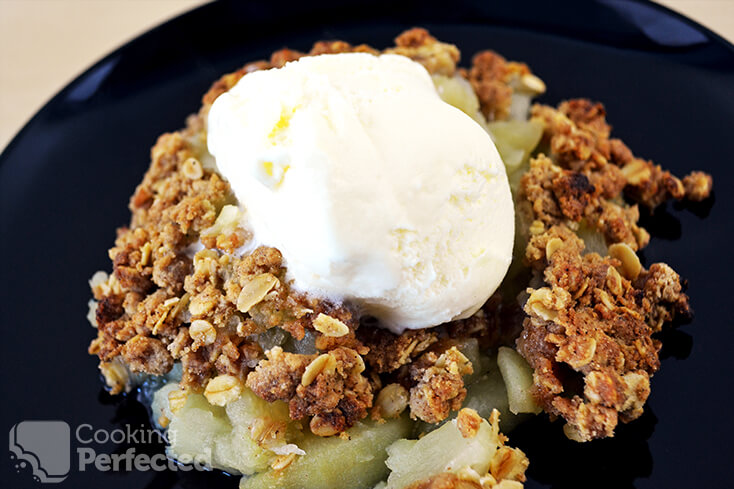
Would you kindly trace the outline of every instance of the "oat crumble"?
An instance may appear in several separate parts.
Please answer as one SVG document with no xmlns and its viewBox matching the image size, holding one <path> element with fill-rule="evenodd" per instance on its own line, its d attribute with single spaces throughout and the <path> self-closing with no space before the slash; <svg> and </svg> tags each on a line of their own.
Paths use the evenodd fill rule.
<svg viewBox="0 0 734 489">
<path fill-rule="evenodd" d="M 369 415 L 378 421 L 408 411 L 412 418 L 436 424 L 461 408 L 466 394 L 465 377 L 477 368 L 456 346 L 472 337 L 484 350 L 514 343 L 534 370 L 534 396 L 547 413 L 564 418 L 568 437 L 580 441 L 612 436 L 616 425 L 639 417 L 650 391 L 650 378 L 659 367 L 660 341 L 653 336 L 674 319 L 691 315 L 681 278 L 665 263 L 643 268 L 635 252 L 647 246 L 651 236 L 639 225 L 638 204 L 652 209 L 668 199 L 704 200 L 712 191 L 712 178 L 696 171 L 681 179 L 633 153 L 621 140 L 612 138 L 603 105 L 582 99 L 569 100 L 556 107 L 533 105 L 530 118 L 543 126 L 543 138 L 520 182 L 516 212 L 527 216 L 525 263 L 533 274 L 522 304 L 497 292 L 475 316 L 430 329 L 410 330 L 400 335 L 363 324 L 349 305 L 325 301 L 290 289 L 282 256 L 276 248 L 260 247 L 241 257 L 234 252 L 251 240 L 248 232 L 237 224 L 235 202 L 227 182 L 218 175 L 206 150 L 206 115 L 215 99 L 252 71 L 274 68 L 301 57 L 327 53 L 359 52 L 380 53 L 369 46 L 322 40 L 307 53 L 284 49 L 220 78 L 204 96 L 201 111 L 188 119 L 186 129 L 161 136 L 151 151 L 151 165 L 130 200 L 131 225 L 119 229 L 110 256 L 114 274 L 93 284 L 97 333 L 88 350 L 100 358 L 100 366 L 113 395 L 127 389 L 129 372 L 165 375 L 177 361 L 183 366 L 182 390 L 168 397 L 180 407 L 188 392 L 202 393 L 213 405 L 225 406 L 247 388 L 267 402 L 285 401 L 292 420 L 306 420 L 311 432 L 320 436 L 338 435 Z M 524 63 L 509 62 L 492 50 L 476 54 L 469 69 L 457 68 L 460 54 L 455 46 L 438 41 L 423 29 L 411 29 L 398 36 L 395 46 L 381 52 L 405 55 L 422 64 L 432 74 L 464 77 L 476 93 L 483 116 L 489 121 L 509 119 L 514 93 L 541 93 L 545 86 Z M 446 472 L 410 487 L 417 488 L 520 488 L 527 459 L 505 446 L 491 470 L 491 481 Z M 588 251 L 577 232 L 582 226 L 601 234 L 608 247 L 606 255 Z M 474 424 L 469 413 L 458 412 L 463 433 L 471 434 Z M 273 463 L 273 470 L 282 470 L 294 460 L 296 454 L 285 454 Z M 267 345 L 263 337 L 277 331 L 280 343 Z"/>
</svg>

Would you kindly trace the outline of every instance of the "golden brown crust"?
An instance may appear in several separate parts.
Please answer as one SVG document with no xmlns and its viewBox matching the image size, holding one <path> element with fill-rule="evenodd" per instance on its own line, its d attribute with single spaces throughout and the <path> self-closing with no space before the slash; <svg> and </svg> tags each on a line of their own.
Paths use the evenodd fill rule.
<svg viewBox="0 0 734 489">
<path fill-rule="evenodd" d="M 489 121 L 505 119 L 509 116 L 512 94 L 512 89 L 504 80 L 507 68 L 506 60 L 498 54 L 492 51 L 484 51 L 474 56 L 472 60 L 472 66 L 468 72 L 468 78 L 480 102 L 481 111 Z"/>
<path fill-rule="evenodd" d="M 564 169 L 582 173 L 600 190 L 600 195 L 606 199 L 618 198 L 623 190 L 627 197 L 649 208 L 653 208 L 670 199 L 704 200 L 711 192 L 711 177 L 702 172 L 695 172 L 688 176 L 688 185 L 652 162 L 635 157 L 629 148 L 620 139 L 610 139 L 611 128 L 606 121 L 606 113 L 602 105 L 585 99 L 574 99 L 560 103 L 557 109 L 542 105 L 534 105 L 531 112 L 533 119 L 542 123 L 545 127 L 544 142 L 554 163 Z"/>
<path fill-rule="evenodd" d="M 161 341 L 156 339 L 144 336 L 138 335 L 127 341 L 121 350 L 121 354 L 126 363 L 133 372 L 139 372 L 143 371 L 157 375 L 161 375 L 167 373 L 173 367 L 173 359 Z"/>
<path fill-rule="evenodd" d="M 488 121 L 502 120 L 509 119 L 513 94 L 518 91 L 528 91 L 532 93 L 542 93 L 545 89 L 544 85 L 538 78 L 534 77 L 526 64 L 517 62 L 508 62 L 504 57 L 493 51 L 488 50 L 477 53 L 473 58 L 471 68 L 462 72 L 471 84 L 480 102 L 480 109 Z"/>
<path fill-rule="evenodd" d="M 530 203 L 534 218 L 549 226 L 564 223 L 579 222 L 583 219 L 592 224 L 605 237 L 608 244 L 625 243 L 636 250 L 646 246 L 649 240 L 649 235 L 637 225 L 639 213 L 636 207 L 617 204 L 603 196 L 603 185 L 593 185 L 591 181 L 606 180 L 605 176 L 599 172 L 594 171 L 588 176 L 581 172 L 565 169 L 557 165 L 547 156 L 541 154 L 531 160 L 529 169 L 521 178 L 520 196 Z"/>
<path fill-rule="evenodd" d="M 365 361 L 372 370 L 378 373 L 387 373 L 392 372 L 409 363 L 416 357 L 422 354 L 433 344 L 438 341 L 438 331 L 429 329 L 409 330 L 399 335 L 394 334 L 387 330 L 371 327 L 365 327 L 358 331 L 359 338 L 370 350 L 364 357 Z"/>
<path fill-rule="evenodd" d="M 559 104 L 558 110 L 565 115 L 579 127 L 594 134 L 597 140 L 602 140 L 609 137 L 611 131 L 611 127 L 606 121 L 606 112 L 602 104 L 592 102 L 587 99 L 572 99 Z"/>
<path fill-rule="evenodd" d="M 680 279 L 667 265 L 657 264 L 633 277 L 617 258 L 602 257 L 595 253 L 582 254 L 583 242 L 562 224 L 531 238 L 526 255 L 535 269 L 544 269 L 543 277 L 547 287 L 527 290 L 530 294 L 525 306 L 527 317 L 522 335 L 518 340 L 518 349 L 534 369 L 534 395 L 547 412 L 565 418 L 568 437 L 581 441 L 612 435 L 619 418 L 625 422 L 639 417 L 649 392 L 649 379 L 659 366 L 658 352 L 661 343 L 652 336 L 664 323 L 689 312 L 687 297 L 681 292 Z"/>
<path fill-rule="evenodd" d="M 656 332 L 660 331 L 664 325 L 678 318 L 688 319 L 692 315 L 687 296 L 683 291 L 680 277 L 671 267 L 664 263 L 654 263 L 647 271 L 643 270 L 635 282 L 635 286 L 642 291 L 643 295 L 641 299 L 642 308 L 645 312 L 646 323 Z"/>
<path fill-rule="evenodd" d="M 532 216 L 540 225 L 541 231 L 530 238 L 526 248 L 526 262 L 541 275 L 547 287 L 532 289 L 524 310 L 529 314 L 517 347 L 534 369 L 534 393 L 546 412 L 566 418 L 566 434 L 579 442 L 612 435 L 619 419 L 628 421 L 639 416 L 649 392 L 649 379 L 659 366 L 658 353 L 661 344 L 651 336 L 676 317 L 689 316 L 688 298 L 682 292 L 680 277 L 666 264 L 655 264 L 645 271 L 634 253 L 648 244 L 650 235 L 638 225 L 639 213 L 637 206 L 624 204 L 622 193 L 645 206 L 654 207 L 671 198 L 699 200 L 709 197 L 712 177 L 697 171 L 684 179 L 685 184 L 659 166 L 636 157 L 622 141 L 610 138 L 611 128 L 606 122 L 603 105 L 581 99 L 562 102 L 557 109 L 536 104 L 532 109 L 533 119 L 544 124 L 543 145 L 549 150 L 549 157 L 542 154 L 531 160 L 529 171 L 522 176 L 520 194 L 530 205 Z M 604 237 L 612 257 L 603 257 L 593 253 L 583 254 L 584 244 L 571 229 L 589 225 Z"/>
<path fill-rule="evenodd" d="M 453 76 L 456 70 L 456 66 L 460 58 L 459 50 L 454 45 L 439 42 L 424 29 L 420 28 L 414 28 L 404 32 L 395 39 L 396 47 L 387 49 L 383 53 L 390 54 L 396 54 L 408 57 L 420 63 L 432 74 L 438 74 L 448 76 Z"/>
<path fill-rule="evenodd" d="M 471 362 L 454 347 L 439 355 L 432 351 L 424 354 L 411 364 L 409 370 L 411 379 L 415 384 L 410 390 L 410 398 L 409 402 L 412 418 L 417 418 L 430 423 L 437 423 L 447 418 L 450 412 L 461 408 L 462 403 L 466 396 L 466 390 L 464 386 L 463 376 L 473 373 Z"/>
<path fill-rule="evenodd" d="M 698 202 L 706 199 L 711 195 L 713 184 L 713 180 L 710 174 L 698 171 L 695 171 L 683 178 L 683 183 L 685 190 L 686 197 L 691 201 Z"/>
<path fill-rule="evenodd" d="M 457 427 L 463 438 L 473 438 L 477 434 L 481 424 L 482 419 L 474 409 L 460 409 L 456 419 Z"/>
<path fill-rule="evenodd" d="M 322 436 L 330 436 L 343 431 L 365 416 L 372 405 L 372 389 L 370 384 L 362 374 L 365 368 L 364 363 L 358 353 L 348 348 L 337 348 L 319 356 L 287 353 L 277 347 L 266 353 L 267 359 L 260 362 L 255 370 L 247 376 L 247 385 L 255 394 L 269 402 L 281 400 L 289 403 L 290 418 L 297 419 L 312 416 L 310 426 L 313 433 Z"/>
</svg>

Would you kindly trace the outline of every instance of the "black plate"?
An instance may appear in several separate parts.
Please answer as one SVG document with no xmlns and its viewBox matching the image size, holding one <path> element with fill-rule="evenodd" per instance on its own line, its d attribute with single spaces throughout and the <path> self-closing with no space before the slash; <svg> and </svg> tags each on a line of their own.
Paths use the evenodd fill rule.
<svg viewBox="0 0 734 489">
<path fill-rule="evenodd" d="M 362 6 L 343 0 L 329 3 L 275 2 L 271 6 L 221 3 L 207 5 L 155 29 L 109 55 L 65 88 L 20 132 L 0 158 L 0 198 L 3 269 L 1 282 L 2 326 L 0 369 L 3 373 L 1 406 L 3 431 L 24 420 L 63 420 L 71 426 L 71 466 L 78 467 L 78 448 L 91 447 L 99 453 L 124 453 L 129 447 L 155 454 L 162 446 L 147 443 L 84 445 L 75 440 L 75 428 L 85 423 L 105 430 L 147 423 L 145 410 L 131 399 L 112 398 L 102 391 L 95 360 L 84 352 L 94 332 L 86 322 L 89 276 L 98 269 L 110 269 L 106 251 L 113 241 L 115 227 L 128 221 L 126 202 L 148 165 L 150 148 L 160 133 L 181 127 L 186 115 L 197 110 L 201 96 L 217 76 L 285 45 L 306 50 L 314 40 L 333 38 L 385 47 L 402 29 L 419 24 L 461 48 L 465 62 L 479 49 L 492 47 L 510 58 L 527 62 L 548 84 L 547 103 L 580 96 L 604 101 L 616 136 L 625 140 L 636 153 L 652 159 L 680 175 L 697 168 L 713 173 L 718 201 L 690 207 L 668 205 L 646 222 L 654 237 L 644 254 L 647 262 L 668 261 L 689 281 L 691 299 L 697 315 L 693 324 L 665 333 L 662 370 L 653 378 L 652 391 L 644 417 L 619 429 L 616 438 L 579 445 L 562 438 L 559 425 L 539 417 L 511 434 L 511 442 L 525 450 L 531 459 L 528 487 L 639 487 L 649 488 L 730 487 L 734 432 L 732 417 L 732 279 L 733 199 L 730 193 L 734 131 L 734 47 L 704 28 L 654 4 L 633 2 L 497 2 L 487 1 L 419 2 L 398 6 L 383 1 Z M 73 468 L 67 479 L 55 487 L 100 488 L 237 487 L 236 479 L 219 474 L 138 471 L 104 472 L 88 467 L 84 473 Z M 30 467 L 4 456 L 2 487 L 42 487 L 31 481 Z M 68 450 L 50 435 L 40 442 L 59 456 Z"/>
</svg>

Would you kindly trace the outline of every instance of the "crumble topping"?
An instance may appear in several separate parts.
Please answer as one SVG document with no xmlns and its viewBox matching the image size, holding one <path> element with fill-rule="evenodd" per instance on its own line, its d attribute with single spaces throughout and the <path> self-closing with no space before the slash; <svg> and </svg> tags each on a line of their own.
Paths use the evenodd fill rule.
<svg viewBox="0 0 734 489">
<path fill-rule="evenodd" d="M 702 172 L 694 172 L 687 177 L 687 186 L 679 179 L 652 162 L 634 156 L 630 149 L 619 139 L 610 138 L 611 128 L 606 121 L 606 113 L 602 104 L 583 99 L 574 99 L 560 103 L 557 109 L 548 106 L 536 104 L 531 109 L 532 120 L 540 121 L 544 126 L 543 144 L 549 148 L 549 154 L 557 165 L 564 169 L 583 174 L 595 188 L 595 193 L 607 200 L 616 199 L 624 189 L 625 196 L 651 209 L 670 199 L 679 199 L 703 200 L 709 196 L 712 185 L 711 177 Z"/>
<path fill-rule="evenodd" d="M 593 185 L 591 181 L 606 177 L 597 173 L 587 176 L 582 173 L 562 168 L 556 164 L 547 156 L 541 154 L 531 160 L 529 170 L 522 176 L 520 189 L 521 195 L 529 204 L 534 219 L 547 226 L 569 222 L 578 224 L 583 219 L 594 226 L 610 243 L 625 243 L 635 250 L 643 248 L 649 241 L 649 234 L 636 224 L 640 217 L 638 207 L 619 204 L 604 197 L 601 185 Z M 615 197 L 619 196 L 620 188 Z"/>
<path fill-rule="evenodd" d="M 359 329 L 359 338 L 369 349 L 364 358 L 366 363 L 377 373 L 383 373 L 392 372 L 409 363 L 415 358 L 427 350 L 430 346 L 438 341 L 438 332 L 432 329 L 406 330 L 403 334 L 398 335 L 384 329 L 371 327 Z"/>
<path fill-rule="evenodd" d="M 680 180 L 654 163 L 635 157 L 623 141 L 611 138 L 603 106 L 581 99 L 566 101 L 557 108 L 535 104 L 532 119 L 544 124 L 543 153 L 535 156 L 521 180 L 517 212 L 530 216 L 526 260 L 536 276 L 523 309 L 497 292 L 475 316 L 428 330 L 410 330 L 400 335 L 360 324 L 351 308 L 296 292 L 286 282 L 282 256 L 276 248 L 261 247 L 240 257 L 234 253 L 252 238 L 226 209 L 236 203 L 228 185 L 212 168 L 206 149 L 206 116 L 213 101 L 250 72 L 278 67 L 304 56 L 329 53 L 380 52 L 366 45 L 353 46 L 343 41 L 321 41 L 307 53 L 284 49 L 220 78 L 204 96 L 201 111 L 188 119 L 186 129 L 161 136 L 151 151 L 151 165 L 130 201 L 131 225 L 120 229 L 110 253 L 114 274 L 93 283 L 98 337 L 90 345 L 113 394 L 128 388 L 129 371 L 163 375 L 179 360 L 183 368 L 182 392 L 202 392 L 213 404 L 224 405 L 246 386 L 262 399 L 287 401 L 291 419 L 309 419 L 311 431 L 323 437 L 341 433 L 371 412 L 375 419 L 395 417 L 408 408 L 412 417 L 436 424 L 461 407 L 466 391 L 463 377 L 474 371 L 470 361 L 455 347 L 468 337 L 477 339 L 482 350 L 513 342 L 523 328 L 517 347 L 535 371 L 535 396 L 546 411 L 567 420 L 567 434 L 578 441 L 612 435 L 617 422 L 638 418 L 649 393 L 649 378 L 658 368 L 659 341 L 651 336 L 667 323 L 691 312 L 678 275 L 664 263 L 643 268 L 635 252 L 648 244 L 650 235 L 640 226 L 638 206 L 625 204 L 623 197 L 652 208 L 670 198 L 700 201 L 711 195 L 712 178 L 704 172 L 694 172 Z M 492 50 L 476 54 L 469 69 L 456 69 L 460 54 L 456 46 L 439 42 L 423 29 L 410 29 L 396 38 L 396 46 L 381 52 L 405 55 L 421 63 L 432 74 L 464 76 L 477 94 L 482 114 L 490 121 L 510 118 L 513 94 L 540 93 L 545 88 L 524 63 L 509 62 Z M 415 487 L 515 487 L 517 480 L 472 481 L 444 473 Z M 586 226 L 604 236 L 609 256 L 585 253 L 583 241 L 575 233 Z M 471 433 L 471 420 L 460 414 L 466 432 Z"/>
<path fill-rule="evenodd" d="M 451 411 L 460 409 L 466 394 L 466 390 L 464 386 L 463 376 L 473 373 L 471 362 L 455 347 L 451 347 L 439 356 L 433 352 L 427 352 L 412 363 L 409 370 L 411 380 L 417 384 L 410 389 L 410 399 L 411 417 L 420 419 L 430 423 L 436 423 L 446 419 Z"/>
<path fill-rule="evenodd" d="M 321 355 L 294 354 L 285 352 L 278 346 L 266 352 L 267 359 L 260 362 L 255 371 L 248 376 L 247 385 L 255 394 L 269 402 L 279 400 L 288 401 L 291 419 L 301 419 L 312 415 L 310 426 L 313 433 L 322 436 L 330 436 L 343 431 L 365 416 L 372 405 L 372 388 L 369 382 L 362 374 L 365 368 L 364 363 L 358 353 L 352 349 L 339 347 Z"/>
<path fill-rule="evenodd" d="M 627 422 L 640 416 L 650 391 L 649 379 L 659 367 L 660 342 L 652 336 L 677 317 L 689 317 L 691 312 L 678 275 L 667 264 L 657 263 L 644 270 L 635 252 L 648 244 L 650 235 L 638 225 L 639 211 L 636 205 L 626 205 L 622 195 L 651 209 L 670 198 L 698 200 L 708 197 L 711 191 L 711 176 L 697 171 L 681 180 L 651 162 L 635 157 L 622 141 L 610 138 L 611 127 L 606 123 L 603 105 L 579 99 L 562 102 L 557 109 L 537 104 L 532 109 L 533 119 L 545 125 L 542 145 L 549 153 L 535 156 L 520 183 L 521 210 L 533 220 L 524 258 L 543 286 L 528 289 L 523 332 L 517 342 L 518 350 L 534 369 L 534 393 L 540 405 L 551 415 L 564 417 L 566 435 L 577 441 L 612 436 L 619 420 Z M 575 233 L 583 225 L 602 235 L 608 247 L 608 256 L 584 252 L 585 244 Z"/>
<path fill-rule="evenodd" d="M 406 56 L 423 65 L 429 73 L 448 76 L 453 76 L 456 70 L 456 65 L 460 58 L 460 53 L 456 46 L 438 41 L 424 29 L 414 28 L 404 32 L 395 39 L 396 47 L 384 50 L 384 54 L 396 54 Z"/>
<path fill-rule="evenodd" d="M 545 86 L 541 80 L 532 74 L 527 64 L 516 62 L 508 62 L 504 57 L 493 51 L 487 50 L 477 53 L 472 60 L 472 67 L 468 70 L 461 70 L 462 75 L 469 80 L 479 100 L 481 112 L 489 121 L 504 120 L 510 117 L 512 97 L 515 92 L 522 91 L 538 94 L 545 91 Z"/>
<path fill-rule="evenodd" d="M 547 286 L 528 290 L 529 297 L 524 308 L 529 317 L 525 320 L 523 333 L 518 340 L 518 349 L 534 369 L 534 394 L 546 412 L 563 417 L 568 422 L 564 430 L 570 438 L 582 441 L 612 435 L 619 418 L 625 422 L 638 418 L 650 391 L 649 379 L 659 367 L 658 353 L 661 343 L 651 335 L 675 317 L 690 314 L 687 298 L 681 291 L 679 276 L 666 265 L 654 264 L 648 270 L 640 269 L 636 278 L 627 274 L 618 259 L 592 253 L 582 254 L 584 244 L 567 227 L 560 225 L 532 238 L 528 247 L 528 255 L 547 264 L 542 275 Z M 553 250 L 549 257 L 546 250 Z"/>
<path fill-rule="evenodd" d="M 695 202 L 699 202 L 708 198 L 711 193 L 713 185 L 713 180 L 710 174 L 698 171 L 694 171 L 683 178 L 683 185 L 685 190 L 685 194 L 688 199 Z"/>
</svg>

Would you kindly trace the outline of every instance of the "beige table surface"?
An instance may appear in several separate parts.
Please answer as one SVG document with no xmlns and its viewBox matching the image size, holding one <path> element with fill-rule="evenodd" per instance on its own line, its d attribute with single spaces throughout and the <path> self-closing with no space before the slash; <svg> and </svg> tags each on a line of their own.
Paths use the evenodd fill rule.
<svg viewBox="0 0 734 489">
<path fill-rule="evenodd" d="M 35 112 L 39 109 L 61 88 L 87 67 L 112 50 L 150 28 L 183 12 L 207 2 L 203 0 L 0 0 L 0 149 L 4 147 Z M 707 26 L 729 40 L 734 40 L 734 0 L 658 0 L 663 4 L 686 15 Z"/>
</svg>

